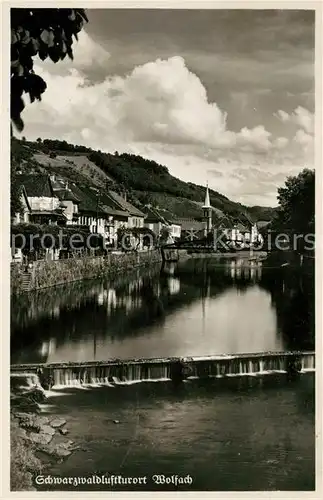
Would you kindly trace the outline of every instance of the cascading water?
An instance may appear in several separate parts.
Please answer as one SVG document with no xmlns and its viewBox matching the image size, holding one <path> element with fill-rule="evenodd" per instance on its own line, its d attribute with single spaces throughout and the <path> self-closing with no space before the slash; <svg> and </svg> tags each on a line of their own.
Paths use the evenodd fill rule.
<svg viewBox="0 0 323 500">
<path fill-rule="evenodd" d="M 27 390 L 33 387 L 42 385 L 40 383 L 40 381 L 38 375 L 34 373 L 30 372 L 23 372 L 19 373 L 11 373 L 10 380 L 10 384 L 12 388 L 19 389 L 25 389 Z"/>
<path fill-rule="evenodd" d="M 147 381 L 162 381 L 170 380 L 170 363 L 159 364 L 151 363 L 129 363 L 125 362 L 124 364 L 91 366 L 67 368 L 59 367 L 51 367 L 50 370 L 53 381 L 54 387 L 94 385 L 112 385 L 129 384 Z"/>
<path fill-rule="evenodd" d="M 310 354 L 312 355 L 305 356 L 301 358 L 301 364 L 302 368 L 301 369 L 302 372 L 311 372 L 315 371 L 315 356 L 314 354 Z"/>
<path fill-rule="evenodd" d="M 18 378 L 21 385 L 28 386 L 43 384 L 47 379 L 49 387 L 77 387 L 101 385 L 111 386 L 144 382 L 163 381 L 202 378 L 215 378 L 245 376 L 255 376 L 294 372 L 303 373 L 315 371 L 315 354 L 311 351 L 301 353 L 265 353 L 236 356 L 213 356 L 202 358 L 186 358 L 180 359 L 170 358 L 159 360 L 126 360 L 122 362 L 104 362 L 81 364 L 57 364 L 37 366 L 30 366 L 30 372 L 27 365 L 15 365 L 11 367 L 11 373 L 12 381 Z"/>
</svg>

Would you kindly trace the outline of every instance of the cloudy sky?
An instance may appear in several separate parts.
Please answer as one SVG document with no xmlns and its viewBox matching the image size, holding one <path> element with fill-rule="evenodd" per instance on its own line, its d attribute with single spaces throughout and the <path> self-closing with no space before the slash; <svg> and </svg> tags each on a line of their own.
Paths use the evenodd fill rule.
<svg viewBox="0 0 323 500">
<path fill-rule="evenodd" d="M 89 21 L 74 48 L 75 60 L 58 63 L 35 61 L 35 71 L 46 79 L 48 87 L 42 102 L 28 105 L 22 115 L 26 124 L 24 135 L 28 138 L 57 138 L 107 151 L 132 152 L 154 160 L 167 166 L 172 174 L 184 180 L 203 184 L 208 181 L 210 186 L 234 200 L 250 205 L 276 206 L 277 187 L 283 184 L 287 175 L 298 173 L 305 166 L 313 167 L 314 97 L 314 11 L 266 10 L 87 10 Z"/>
</svg>

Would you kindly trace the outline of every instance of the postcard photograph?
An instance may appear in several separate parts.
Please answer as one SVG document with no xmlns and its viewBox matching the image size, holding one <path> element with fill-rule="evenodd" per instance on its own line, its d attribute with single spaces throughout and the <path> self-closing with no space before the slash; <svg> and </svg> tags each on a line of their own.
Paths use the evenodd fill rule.
<svg viewBox="0 0 323 500">
<path fill-rule="evenodd" d="M 317 13 L 314 8 L 261 8 L 261 1 L 257 8 L 108 8 L 81 8 L 77 5 L 10 6 L 10 125 L 10 487 L 12 492 L 133 492 L 263 492 L 315 492 L 315 159 L 315 25 Z"/>
</svg>

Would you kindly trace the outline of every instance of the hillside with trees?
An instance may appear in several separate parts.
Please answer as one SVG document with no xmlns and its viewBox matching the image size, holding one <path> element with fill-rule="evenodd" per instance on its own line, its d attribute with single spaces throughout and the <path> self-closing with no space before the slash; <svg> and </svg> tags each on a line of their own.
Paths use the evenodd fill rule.
<svg viewBox="0 0 323 500">
<path fill-rule="evenodd" d="M 33 170 L 58 174 L 74 182 L 88 186 L 93 185 L 101 191 L 112 189 L 117 191 L 121 194 L 126 194 L 129 201 L 140 208 L 146 205 L 156 206 L 165 211 L 165 216 L 176 218 L 190 218 L 199 219 L 204 215 L 200 202 L 204 200 L 205 192 L 205 186 L 185 182 L 171 175 L 166 166 L 161 165 L 154 161 L 143 158 L 141 156 L 115 152 L 114 154 L 106 153 L 81 146 L 69 144 L 65 141 L 51 140 L 47 139 L 34 142 L 12 138 L 12 162 L 25 172 Z M 210 189 L 210 201 L 212 206 L 220 212 L 234 219 L 247 220 L 272 220 L 275 209 L 260 207 L 247 207 L 239 203 L 232 201 L 217 191 Z"/>
</svg>

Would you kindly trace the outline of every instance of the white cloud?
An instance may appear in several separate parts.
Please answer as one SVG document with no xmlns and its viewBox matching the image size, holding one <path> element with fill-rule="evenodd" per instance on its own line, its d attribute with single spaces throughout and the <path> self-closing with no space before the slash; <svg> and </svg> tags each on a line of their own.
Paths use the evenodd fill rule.
<svg viewBox="0 0 323 500">
<path fill-rule="evenodd" d="M 284 123 L 290 123 L 294 128 L 294 133 L 291 150 L 294 150 L 294 154 L 298 156 L 301 161 L 313 163 L 314 157 L 314 113 L 313 113 L 301 106 L 299 106 L 290 114 L 289 114 L 282 110 L 278 111 L 275 116 L 280 119 Z M 279 148 L 282 142 L 280 137 L 278 138 L 275 145 Z"/>
<path fill-rule="evenodd" d="M 299 129 L 296 133 L 293 140 L 303 148 L 305 152 L 312 152 L 314 144 L 314 141 L 313 136 L 307 133 L 302 129 Z"/>
<path fill-rule="evenodd" d="M 245 127 L 238 133 L 228 130 L 226 113 L 219 108 L 217 104 L 208 102 L 206 90 L 200 79 L 185 66 L 185 61 L 180 57 L 173 57 L 166 60 L 158 60 L 136 67 L 126 78 L 116 77 L 107 78 L 104 82 L 89 86 L 84 86 L 84 77 L 75 69 L 70 70 L 68 76 L 50 74 L 46 68 L 35 67 L 36 71 L 48 82 L 48 88 L 41 103 L 28 106 L 24 114 L 27 124 L 38 123 L 40 116 L 48 115 L 48 122 L 55 121 L 58 127 L 61 120 L 73 130 L 79 133 L 91 123 L 91 135 L 104 142 L 106 134 L 121 137 L 129 141 L 159 141 L 168 143 L 198 143 L 212 147 L 226 148 L 231 147 L 267 150 L 271 147 L 270 134 L 262 125 L 249 129 Z M 102 135 L 102 128 L 107 132 Z"/>
<path fill-rule="evenodd" d="M 279 118 L 284 122 L 286 122 L 290 120 L 290 118 L 289 114 L 282 110 L 278 110 L 277 114 L 278 118 Z"/>
<path fill-rule="evenodd" d="M 289 114 L 282 110 L 279 110 L 275 115 L 283 122 L 289 122 L 301 128 L 310 134 L 314 134 L 314 114 L 308 110 L 300 106 L 299 106 L 292 112 L 294 113 Z"/>
<path fill-rule="evenodd" d="M 286 137 L 279 137 L 275 139 L 273 143 L 274 147 L 278 148 L 276 149 L 281 149 L 285 148 L 288 144 L 289 141 L 288 140 Z"/>
<path fill-rule="evenodd" d="M 92 85 L 86 85 L 86 77 L 81 68 L 91 67 L 91 57 L 98 57 L 102 64 L 108 64 L 109 53 L 98 51 L 95 43 L 86 34 L 83 42 L 87 48 L 78 60 L 78 68 L 66 69 L 64 76 L 53 73 L 46 64 L 34 68 L 46 81 L 48 86 L 41 102 L 27 105 L 22 117 L 26 124 L 24 135 L 32 139 L 37 137 L 63 139 L 78 144 L 84 144 L 96 149 L 112 152 L 116 151 L 140 154 L 166 165 L 174 175 L 200 184 L 206 181 L 210 170 L 228 172 L 226 176 L 215 176 L 211 187 L 239 201 L 255 199 L 254 203 L 260 203 L 261 195 L 267 201 L 275 190 L 269 177 L 261 174 L 267 169 L 293 164 L 294 146 L 297 150 L 298 160 L 302 164 L 302 155 L 309 152 L 313 117 L 309 111 L 299 107 L 290 115 L 280 109 L 276 115 L 288 126 L 291 121 L 300 128 L 292 142 L 285 137 L 276 138 L 261 124 L 251 129 L 244 127 L 239 131 L 228 130 L 227 115 L 215 102 L 209 102 L 206 90 L 199 77 L 188 69 L 182 57 L 174 57 L 164 60 L 159 59 L 136 67 L 131 73 L 124 77 L 110 76 L 103 81 Z M 264 168 L 254 176 L 247 166 L 260 156 Z M 229 176 L 241 165 L 245 166 L 245 180 Z M 75 51 L 75 62 L 78 55 L 81 45 Z M 286 175 L 283 166 L 282 175 Z"/>
<path fill-rule="evenodd" d="M 243 128 L 238 135 L 238 139 L 243 143 L 249 146 L 249 151 L 253 147 L 262 149 L 267 150 L 271 148 L 272 144 L 270 140 L 271 133 L 269 132 L 261 125 L 256 127 L 252 129 Z"/>
<path fill-rule="evenodd" d="M 71 69 L 75 69 L 82 73 L 86 74 L 89 72 L 93 72 L 93 69 L 104 68 L 106 69 L 111 55 L 99 44 L 94 41 L 86 32 L 84 29 L 78 35 L 78 41 L 73 41 L 73 54 L 74 58 L 72 62 L 67 55 L 64 60 L 54 64 L 48 57 L 43 63 L 38 58 L 38 65 L 41 64 L 42 68 L 52 74 L 57 74 L 65 76 L 69 74 Z"/>
<path fill-rule="evenodd" d="M 306 109 L 300 106 L 296 108 L 292 117 L 294 119 L 295 123 L 299 125 L 301 127 L 309 134 L 313 134 L 314 132 L 314 114 L 310 112 Z"/>
</svg>

